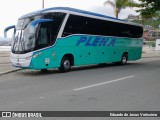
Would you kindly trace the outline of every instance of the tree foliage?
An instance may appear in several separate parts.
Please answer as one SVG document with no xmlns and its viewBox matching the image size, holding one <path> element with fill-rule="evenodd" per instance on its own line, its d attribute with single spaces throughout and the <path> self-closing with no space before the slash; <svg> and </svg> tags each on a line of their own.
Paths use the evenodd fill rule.
<svg viewBox="0 0 160 120">
<path fill-rule="evenodd" d="M 160 10 L 160 0 L 138 0 L 142 3 L 139 5 L 142 9 L 138 10 L 138 13 L 139 11 L 141 15 L 151 15 L 155 13 L 155 12 Z"/>
<path fill-rule="evenodd" d="M 126 8 L 127 7 L 134 7 L 138 5 L 132 0 L 108 0 L 104 2 L 104 6 L 105 5 L 109 4 L 112 8 L 113 6 L 115 16 L 116 16 L 117 19 L 118 17 L 118 16 L 121 10 Z"/>
</svg>

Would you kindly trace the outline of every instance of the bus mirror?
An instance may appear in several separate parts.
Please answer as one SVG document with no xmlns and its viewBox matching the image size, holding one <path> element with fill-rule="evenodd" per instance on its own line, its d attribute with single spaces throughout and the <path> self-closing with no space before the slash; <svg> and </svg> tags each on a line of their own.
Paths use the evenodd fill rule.
<svg viewBox="0 0 160 120">
<path fill-rule="evenodd" d="M 11 25 L 13 26 L 10 26 L 4 29 L 4 37 L 7 38 L 7 33 L 10 29 L 14 29 L 15 32 L 15 25 Z"/>
<path fill-rule="evenodd" d="M 52 22 L 54 20 L 52 19 L 38 19 L 33 21 L 32 21 L 30 29 L 30 32 L 33 33 L 34 31 L 34 29 L 36 26 L 37 25 L 40 23 Z"/>
<path fill-rule="evenodd" d="M 31 26 L 35 27 L 37 24 L 41 23 L 52 22 L 54 20 L 50 19 L 36 19 L 38 20 L 34 20 L 31 24 Z"/>
</svg>

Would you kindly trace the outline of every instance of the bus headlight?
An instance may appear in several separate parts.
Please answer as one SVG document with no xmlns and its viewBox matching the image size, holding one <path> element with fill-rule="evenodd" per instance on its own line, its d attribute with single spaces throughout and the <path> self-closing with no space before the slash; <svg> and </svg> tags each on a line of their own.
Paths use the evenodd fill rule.
<svg viewBox="0 0 160 120">
<path fill-rule="evenodd" d="M 33 54 L 33 58 L 35 58 L 41 55 L 43 53 L 41 52 L 39 53 L 38 53 L 34 55 Z"/>
<path fill-rule="evenodd" d="M 24 59 L 29 60 L 33 57 L 31 56 L 27 57 Z"/>
</svg>

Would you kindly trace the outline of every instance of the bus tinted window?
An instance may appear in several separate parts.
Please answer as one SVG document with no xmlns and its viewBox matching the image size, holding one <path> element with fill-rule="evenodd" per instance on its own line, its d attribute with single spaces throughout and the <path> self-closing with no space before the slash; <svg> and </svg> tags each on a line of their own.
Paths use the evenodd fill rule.
<svg viewBox="0 0 160 120">
<path fill-rule="evenodd" d="M 85 27 L 86 23 L 86 18 L 84 17 L 72 15 L 70 15 L 70 16 L 65 27 L 65 29 L 63 33 L 63 37 L 73 34 L 86 34 L 85 31 L 86 25 Z"/>
<path fill-rule="evenodd" d="M 142 27 L 138 26 L 131 25 L 127 24 L 120 23 L 104 20 L 97 19 L 93 18 L 86 17 L 74 15 L 70 15 L 64 30 L 62 37 L 64 37 L 73 34 L 84 34 L 99 35 L 110 36 L 123 37 L 138 38 L 142 37 L 143 29 Z"/>
<path fill-rule="evenodd" d="M 38 35 L 38 39 L 36 49 L 38 49 L 49 46 L 54 44 L 57 36 L 59 32 L 59 30 L 61 26 L 63 20 L 65 16 L 65 13 L 61 13 L 57 12 L 58 13 L 53 12 L 55 13 L 50 13 L 44 14 L 42 18 L 47 19 L 53 19 L 53 22 L 43 23 L 40 24 L 39 31 L 37 37 Z"/>
</svg>

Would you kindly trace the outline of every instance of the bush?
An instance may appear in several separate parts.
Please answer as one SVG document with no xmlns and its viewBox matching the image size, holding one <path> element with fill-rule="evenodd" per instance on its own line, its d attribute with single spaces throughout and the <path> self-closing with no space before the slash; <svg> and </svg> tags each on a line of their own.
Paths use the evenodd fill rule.
<svg viewBox="0 0 160 120">
<path fill-rule="evenodd" d="M 155 47 L 155 42 L 153 42 L 152 45 L 152 47 Z"/>
</svg>

